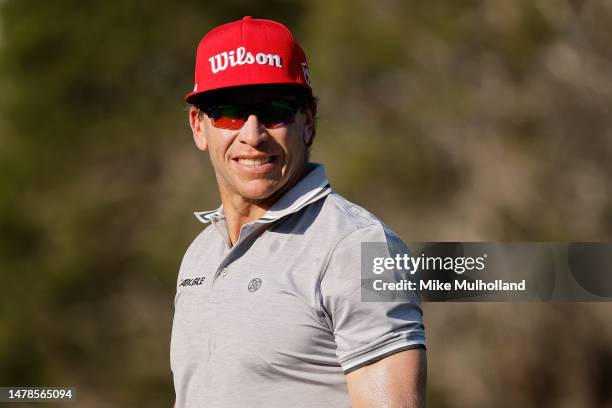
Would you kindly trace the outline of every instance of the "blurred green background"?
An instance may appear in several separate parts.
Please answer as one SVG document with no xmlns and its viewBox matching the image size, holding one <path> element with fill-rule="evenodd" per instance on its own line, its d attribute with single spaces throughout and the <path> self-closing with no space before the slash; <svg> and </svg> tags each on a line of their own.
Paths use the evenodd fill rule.
<svg viewBox="0 0 612 408">
<path fill-rule="evenodd" d="M 208 158 L 193 145 L 182 96 L 191 89 L 197 42 L 212 27 L 248 15 L 279 20 L 291 28 L 308 55 L 313 84 L 320 101 L 319 125 L 312 160 L 325 163 L 335 190 L 379 216 L 406 241 L 551 240 L 612 240 L 612 2 L 601 0 L 464 0 L 416 2 L 400 1 L 247 0 L 161 2 L 153 1 L 1 0 L 0 13 L 0 385 L 77 386 L 80 407 L 170 407 L 174 398 L 168 358 L 176 275 L 184 250 L 202 227 L 191 212 L 217 207 L 219 198 Z M 430 407 L 612 407 L 612 304 L 447 304 L 424 304 L 428 341 Z"/>
</svg>

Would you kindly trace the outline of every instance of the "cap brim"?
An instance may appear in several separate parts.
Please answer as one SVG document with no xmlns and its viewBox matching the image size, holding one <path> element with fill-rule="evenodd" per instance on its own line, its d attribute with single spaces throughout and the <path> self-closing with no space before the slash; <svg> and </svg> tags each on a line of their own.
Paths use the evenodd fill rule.
<svg viewBox="0 0 612 408">
<path fill-rule="evenodd" d="M 271 86 L 276 86 L 274 85 L 282 86 L 284 85 L 301 89 L 308 91 L 311 96 L 312 94 L 312 89 L 307 85 L 294 82 L 275 82 L 273 83 L 266 82 L 262 83 L 251 83 L 243 85 L 239 85 L 228 87 L 223 87 L 208 89 L 201 91 L 196 91 L 188 93 L 184 98 L 185 102 L 190 104 L 194 104 L 197 100 L 213 94 L 217 91 L 226 90 L 236 90 L 242 88 L 247 88 L 270 85 Z"/>
</svg>

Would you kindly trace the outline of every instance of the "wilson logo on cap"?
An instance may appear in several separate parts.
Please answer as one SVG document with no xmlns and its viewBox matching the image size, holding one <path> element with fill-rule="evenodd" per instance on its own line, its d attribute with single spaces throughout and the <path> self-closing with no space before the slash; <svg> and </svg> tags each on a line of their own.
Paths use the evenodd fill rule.
<svg viewBox="0 0 612 408">
<path fill-rule="evenodd" d="M 282 68 L 281 56 L 274 54 L 258 53 L 254 55 L 250 52 L 246 51 L 246 47 L 239 47 L 234 51 L 224 51 L 209 58 L 211 69 L 214 74 L 227 69 L 228 66 L 233 67 L 246 64 L 252 64 L 256 63 L 260 65 L 267 65 Z"/>
<path fill-rule="evenodd" d="M 307 92 L 312 93 L 306 56 L 287 27 L 277 22 L 263 19 L 254 19 L 248 16 L 238 21 L 230 22 L 214 28 L 204 36 L 198 45 L 196 56 L 194 89 L 184 97 L 188 103 L 193 103 L 207 92 L 227 88 L 242 86 L 283 84 L 303 87 Z"/>
</svg>

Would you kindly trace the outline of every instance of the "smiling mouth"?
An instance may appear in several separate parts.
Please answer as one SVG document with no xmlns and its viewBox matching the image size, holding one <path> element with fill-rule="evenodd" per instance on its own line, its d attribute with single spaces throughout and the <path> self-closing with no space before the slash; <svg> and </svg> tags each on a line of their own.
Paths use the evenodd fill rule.
<svg viewBox="0 0 612 408">
<path fill-rule="evenodd" d="M 256 167 L 264 165 L 269 163 L 273 163 L 276 159 L 276 156 L 268 156 L 270 157 L 260 158 L 240 158 L 236 159 L 237 162 L 242 165 L 248 167 Z"/>
</svg>

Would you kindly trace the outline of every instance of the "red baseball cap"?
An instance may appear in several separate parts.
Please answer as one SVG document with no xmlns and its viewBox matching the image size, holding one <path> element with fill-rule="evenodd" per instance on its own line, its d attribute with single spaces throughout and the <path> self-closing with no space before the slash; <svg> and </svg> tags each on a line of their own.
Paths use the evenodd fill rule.
<svg viewBox="0 0 612 408">
<path fill-rule="evenodd" d="M 251 85 L 274 84 L 298 85 L 312 92 L 310 82 L 306 57 L 303 51 L 287 27 L 277 22 L 263 19 L 257 19 L 247 16 L 240 20 L 216 27 L 203 37 L 197 48 L 194 90 L 185 96 L 185 101 L 190 103 L 206 92 L 223 88 Z"/>
</svg>

